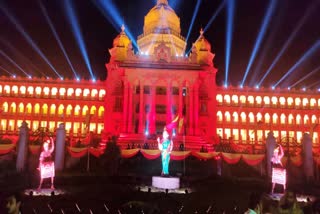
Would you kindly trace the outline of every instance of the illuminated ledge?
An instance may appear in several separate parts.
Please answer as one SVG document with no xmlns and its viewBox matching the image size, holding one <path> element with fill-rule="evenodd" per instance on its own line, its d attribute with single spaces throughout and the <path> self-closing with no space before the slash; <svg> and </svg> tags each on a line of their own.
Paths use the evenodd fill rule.
<svg viewBox="0 0 320 214">
<path fill-rule="evenodd" d="M 169 177 L 153 176 L 152 179 L 152 186 L 157 188 L 164 189 L 179 189 L 180 187 L 180 178 L 176 177 Z"/>
</svg>

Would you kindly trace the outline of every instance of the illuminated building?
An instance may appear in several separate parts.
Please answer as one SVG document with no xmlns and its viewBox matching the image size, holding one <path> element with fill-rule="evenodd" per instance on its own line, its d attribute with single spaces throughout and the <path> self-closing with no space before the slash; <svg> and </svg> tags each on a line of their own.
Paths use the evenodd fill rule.
<svg viewBox="0 0 320 214">
<path fill-rule="evenodd" d="M 299 142 L 304 132 L 310 132 L 314 143 L 319 143 L 320 95 L 318 91 L 287 89 L 224 87 L 216 86 L 216 69 L 213 64 L 214 55 L 211 51 L 211 46 L 201 30 L 198 40 L 193 43 L 192 50 L 189 55 L 185 56 L 186 41 L 181 35 L 180 20 L 166 0 L 158 0 L 157 4 L 153 7 L 145 17 L 143 33 L 138 38 L 137 43 L 139 48 L 138 53 L 134 53 L 131 42 L 124 30 L 113 40 L 113 46 L 109 51 L 111 56 L 110 60 L 106 65 L 108 76 L 107 81 L 66 80 L 14 78 L 0 77 L 0 105 L 2 109 L 0 121 L 0 131 L 5 132 L 16 132 L 22 121 L 26 120 L 33 131 L 43 126 L 53 131 L 62 122 L 66 123 L 67 134 L 81 135 L 86 133 L 84 129 L 86 121 L 90 118 L 90 130 L 98 134 L 103 133 L 120 134 L 119 143 L 137 142 L 143 143 L 145 139 L 155 134 L 162 132 L 164 126 L 171 121 L 177 114 L 184 118 L 183 133 L 177 133 L 176 141 L 181 142 L 185 140 L 187 147 L 198 149 L 200 145 L 210 145 L 218 143 L 220 139 L 230 142 L 239 143 L 264 143 L 268 132 L 272 130 L 278 141 L 286 140 Z"/>
</svg>

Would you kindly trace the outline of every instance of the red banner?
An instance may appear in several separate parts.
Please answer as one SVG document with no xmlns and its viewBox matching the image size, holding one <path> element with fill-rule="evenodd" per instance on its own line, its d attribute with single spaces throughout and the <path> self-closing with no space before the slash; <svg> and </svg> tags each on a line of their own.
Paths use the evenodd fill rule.
<svg viewBox="0 0 320 214">
<path fill-rule="evenodd" d="M 151 160 L 158 159 L 156 158 L 160 157 L 161 153 L 160 150 L 153 150 L 141 149 L 140 151 L 143 156 L 148 159 Z"/>
<path fill-rule="evenodd" d="M 121 150 L 121 157 L 124 158 L 130 158 L 136 155 L 138 154 L 136 153 L 138 153 L 140 149 L 130 149 L 126 150 Z"/>
<path fill-rule="evenodd" d="M 205 153 L 201 152 L 194 152 L 196 151 L 192 152 L 192 155 L 198 158 L 198 159 L 205 160 L 211 159 L 219 155 L 221 153 L 217 152 L 209 152 Z"/>
<path fill-rule="evenodd" d="M 191 151 L 172 151 L 170 155 L 170 159 L 173 160 L 183 160 L 188 157 L 191 153 Z"/>
<path fill-rule="evenodd" d="M 90 147 L 89 150 L 90 154 L 98 158 L 99 157 L 103 154 L 103 151 L 102 150 L 98 148 Z"/>
<path fill-rule="evenodd" d="M 242 160 L 246 163 L 251 166 L 254 166 L 260 164 L 263 159 L 264 159 L 265 155 L 263 154 L 256 154 L 258 155 L 250 154 L 242 154 Z"/>
<path fill-rule="evenodd" d="M 15 144 L 0 144 L 0 155 L 6 154 L 12 151 L 15 146 Z"/>
<path fill-rule="evenodd" d="M 67 147 L 67 149 L 70 155 L 75 158 L 79 158 L 84 156 L 86 155 L 88 150 L 87 147 L 82 148 L 72 147 Z"/>
<path fill-rule="evenodd" d="M 234 164 L 238 163 L 241 157 L 241 154 L 225 153 L 221 153 L 224 160 L 229 164 Z"/>
</svg>

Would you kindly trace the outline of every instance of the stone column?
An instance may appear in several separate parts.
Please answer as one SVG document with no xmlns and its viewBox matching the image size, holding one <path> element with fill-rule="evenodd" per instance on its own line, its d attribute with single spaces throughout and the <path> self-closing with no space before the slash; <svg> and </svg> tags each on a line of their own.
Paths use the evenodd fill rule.
<svg viewBox="0 0 320 214">
<path fill-rule="evenodd" d="M 62 124 L 59 124 L 59 127 L 56 132 L 56 137 L 55 154 L 55 169 L 58 171 L 62 171 L 64 168 L 65 147 L 65 142 L 66 132 L 64 123 L 60 123 Z"/>
<path fill-rule="evenodd" d="M 200 134 L 199 127 L 199 86 L 200 85 L 196 84 L 194 90 L 194 133 L 195 135 L 199 135 Z"/>
<path fill-rule="evenodd" d="M 272 173 L 271 165 L 271 161 L 275 147 L 276 147 L 276 139 L 272 131 L 271 130 L 268 134 L 266 141 L 266 160 L 267 174 L 270 179 L 271 179 Z"/>
<path fill-rule="evenodd" d="M 151 92 L 151 102 L 149 118 L 149 133 L 155 133 L 156 130 L 155 125 L 156 109 L 155 105 L 156 93 L 156 88 L 153 84 L 150 88 Z"/>
<path fill-rule="evenodd" d="M 127 131 L 127 123 L 128 107 L 128 83 L 126 80 L 124 83 L 124 96 L 123 113 L 123 121 L 122 119 L 123 124 L 122 128 L 122 132 L 126 133 Z"/>
<path fill-rule="evenodd" d="M 172 120 L 172 105 L 171 101 L 172 97 L 171 90 L 171 82 L 168 82 L 166 90 L 166 123 L 169 124 Z"/>
<path fill-rule="evenodd" d="M 309 134 L 308 133 L 304 133 L 302 139 L 302 146 L 303 152 L 302 150 L 303 162 L 304 174 L 308 182 L 312 180 L 314 177 L 313 157 L 312 148 L 312 140 Z"/>
<path fill-rule="evenodd" d="M 131 85 L 129 85 L 129 92 L 128 97 L 129 101 L 128 112 L 128 119 L 127 124 L 128 122 L 128 128 L 127 132 L 130 133 L 134 132 L 133 131 L 132 129 L 133 117 L 133 86 Z"/>
<path fill-rule="evenodd" d="M 144 133 L 144 129 L 145 130 L 143 117 L 145 113 L 144 110 L 144 87 L 142 83 L 140 81 L 140 96 L 139 113 L 139 133 Z"/>
<path fill-rule="evenodd" d="M 178 112 L 180 116 L 184 116 L 182 113 L 184 103 L 183 102 L 183 97 L 182 93 L 183 89 L 183 86 L 180 86 L 179 89 L 179 107 Z"/>
<path fill-rule="evenodd" d="M 194 95 L 193 87 L 191 86 L 190 85 L 189 92 L 189 135 L 194 135 L 194 107 L 193 101 Z"/>
<path fill-rule="evenodd" d="M 28 147 L 27 143 L 29 138 L 29 131 L 28 124 L 24 121 L 23 121 L 20 128 L 19 137 L 19 142 L 18 142 L 16 166 L 17 171 L 20 172 L 24 171 L 25 167 L 26 167 L 26 163 L 28 151 Z"/>
</svg>

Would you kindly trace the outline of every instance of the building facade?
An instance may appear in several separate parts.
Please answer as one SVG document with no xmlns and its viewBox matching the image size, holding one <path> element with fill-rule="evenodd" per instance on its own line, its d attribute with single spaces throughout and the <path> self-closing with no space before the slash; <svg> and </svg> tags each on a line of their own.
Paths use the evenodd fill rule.
<svg viewBox="0 0 320 214">
<path fill-rule="evenodd" d="M 182 131 L 173 130 L 178 141 L 183 141 L 192 148 L 199 148 L 195 145 L 210 145 L 224 141 L 242 144 L 264 144 L 267 135 L 271 130 L 279 142 L 300 142 L 303 134 L 309 132 L 314 143 L 319 143 L 320 128 L 318 124 L 320 120 L 320 91 L 291 90 L 264 88 L 259 89 L 253 88 L 222 87 L 216 86 L 216 75 L 217 71 L 213 63 L 214 55 L 211 51 L 211 46 L 201 30 L 198 39 L 193 44 L 191 54 L 185 55 L 186 42 L 181 33 L 179 18 L 168 4 L 167 0 L 158 0 L 156 5 L 145 15 L 143 34 L 138 37 L 138 53 L 133 53 L 132 42 L 127 36 L 123 27 L 121 33 L 113 40 L 113 47 L 109 50 L 111 57 L 106 66 L 108 77 L 105 81 L 72 80 L 0 77 L 0 132 L 17 134 L 19 127 L 24 120 L 28 123 L 31 130 L 36 130 L 42 127 L 54 131 L 61 122 L 65 123 L 67 134 L 81 136 L 91 131 L 97 134 L 116 134 L 120 136 L 119 140 L 126 143 L 130 141 L 144 142 L 147 137 L 158 135 L 163 131 L 164 126 L 172 121 L 178 114 L 183 120 Z"/>
</svg>

